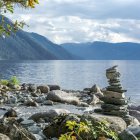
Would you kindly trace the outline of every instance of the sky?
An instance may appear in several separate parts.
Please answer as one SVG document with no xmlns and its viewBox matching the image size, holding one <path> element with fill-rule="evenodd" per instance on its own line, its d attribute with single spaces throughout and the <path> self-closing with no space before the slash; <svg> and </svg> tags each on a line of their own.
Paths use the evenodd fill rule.
<svg viewBox="0 0 140 140">
<path fill-rule="evenodd" d="M 23 29 L 30 32 L 35 32 L 44 36 L 55 43 L 59 44 L 64 43 L 73 42 L 77 43 L 86 42 L 100 41 L 109 42 L 136 42 L 140 43 L 140 0 L 39 0 L 40 4 L 34 9 L 23 9 L 16 7 L 15 14 L 8 14 L 8 17 L 14 20 L 16 19 L 23 20 L 30 26 Z"/>
</svg>

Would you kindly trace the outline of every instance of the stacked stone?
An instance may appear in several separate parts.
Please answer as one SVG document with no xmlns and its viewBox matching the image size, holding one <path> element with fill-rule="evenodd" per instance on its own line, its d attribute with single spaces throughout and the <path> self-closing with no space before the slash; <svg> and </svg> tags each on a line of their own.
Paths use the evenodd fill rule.
<svg viewBox="0 0 140 140">
<path fill-rule="evenodd" d="M 103 113 L 109 115 L 113 115 L 122 117 L 126 118 L 127 115 L 129 115 L 127 107 L 128 107 L 127 103 L 127 99 L 125 97 L 124 91 L 125 92 L 127 91 L 123 89 L 121 84 L 120 81 L 120 74 L 117 70 L 117 66 L 113 66 L 115 67 L 112 67 L 106 70 L 106 76 L 108 80 L 109 86 L 107 87 L 106 88 L 103 92 L 104 93 L 104 97 L 102 99 L 104 102 L 101 106 Z"/>
</svg>

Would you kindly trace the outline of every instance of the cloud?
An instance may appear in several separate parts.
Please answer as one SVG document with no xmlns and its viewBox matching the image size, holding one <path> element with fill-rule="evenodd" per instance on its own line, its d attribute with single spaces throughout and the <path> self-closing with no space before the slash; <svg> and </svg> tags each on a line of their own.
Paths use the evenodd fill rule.
<svg viewBox="0 0 140 140">
<path fill-rule="evenodd" d="M 49 39 L 57 43 L 72 42 L 89 42 L 99 40 L 97 41 L 120 42 L 129 42 L 131 41 L 136 42 L 140 42 L 140 13 L 140 9 L 139 0 L 104 0 L 106 1 L 100 0 L 44 0 L 42 1 L 40 0 L 40 4 L 34 9 L 30 10 L 26 10 L 17 8 L 14 15 L 8 15 L 10 18 L 15 19 L 19 18 L 19 20 L 25 20 L 30 27 L 24 29 L 31 32 L 36 32 L 45 36 Z"/>
</svg>

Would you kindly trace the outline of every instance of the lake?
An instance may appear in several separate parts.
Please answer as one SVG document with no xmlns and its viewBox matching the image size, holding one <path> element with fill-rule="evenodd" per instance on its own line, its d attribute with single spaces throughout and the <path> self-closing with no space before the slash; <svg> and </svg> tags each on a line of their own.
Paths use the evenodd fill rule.
<svg viewBox="0 0 140 140">
<path fill-rule="evenodd" d="M 7 61 L 3 60 L 1 61 L 0 62 L 0 74 L 2 78 L 8 78 L 14 75 L 18 77 L 20 79 L 21 83 L 25 83 L 46 84 L 56 84 L 60 85 L 63 89 L 68 89 L 81 90 L 84 88 L 93 86 L 95 84 L 99 85 L 102 89 L 108 85 L 107 80 L 105 74 L 105 70 L 110 67 L 116 65 L 120 66 L 118 68 L 121 73 L 121 79 L 123 87 L 129 91 L 126 93 L 127 97 L 131 97 L 132 102 L 140 105 L 140 61 L 122 61 L 114 60 L 110 61 L 106 60 L 102 61 L 94 60 L 84 60 L 74 61 L 76 60 L 70 61 L 58 61 L 60 60 L 52 61 L 45 60 L 41 61 Z"/>
</svg>

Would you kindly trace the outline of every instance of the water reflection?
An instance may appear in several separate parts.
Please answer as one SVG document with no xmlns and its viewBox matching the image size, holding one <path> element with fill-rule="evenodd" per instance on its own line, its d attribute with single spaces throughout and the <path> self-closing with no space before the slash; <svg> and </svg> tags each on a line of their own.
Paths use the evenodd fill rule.
<svg viewBox="0 0 140 140">
<path fill-rule="evenodd" d="M 140 100 L 140 75 L 139 71 L 140 67 L 140 61 L 120 61 L 116 60 L 118 61 L 21 61 L 17 62 L 9 61 L 0 61 L 0 73 L 4 78 L 8 78 L 14 75 L 16 75 L 21 81 L 22 82 L 30 83 L 45 84 L 43 83 L 50 84 L 57 84 L 61 86 L 62 88 L 73 89 L 82 89 L 86 87 L 89 87 L 96 83 L 97 84 L 101 87 L 103 87 L 107 86 L 107 81 L 105 75 L 105 69 L 106 69 L 114 65 L 119 65 L 119 69 L 122 74 L 121 79 L 122 82 L 125 88 L 128 89 L 127 96 L 131 96 L 133 100 L 137 101 L 138 103 Z"/>
</svg>

